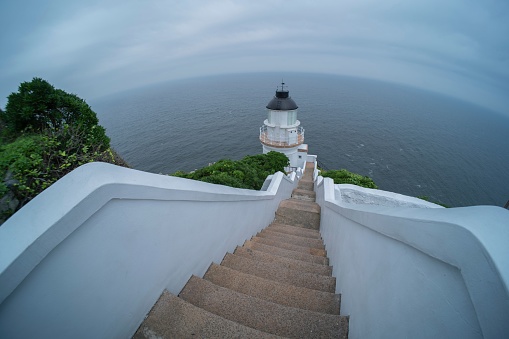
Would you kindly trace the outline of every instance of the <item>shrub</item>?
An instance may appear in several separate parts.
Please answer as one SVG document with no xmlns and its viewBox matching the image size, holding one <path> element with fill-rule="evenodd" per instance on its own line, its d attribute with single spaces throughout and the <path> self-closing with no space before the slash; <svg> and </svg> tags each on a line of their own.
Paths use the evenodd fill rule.
<svg viewBox="0 0 509 339">
<path fill-rule="evenodd" d="M 15 196 L 20 201 L 20 208 L 60 178 L 79 166 L 92 161 L 100 161 L 114 163 L 125 166 L 125 162 L 121 161 L 114 151 L 101 144 L 94 144 L 94 137 L 82 130 L 76 130 L 69 126 L 57 130 L 51 129 L 39 134 L 25 134 L 18 138 L 14 142 L 3 145 L 0 149 L 0 173 L 4 179 L 8 170 L 16 182 L 11 189 Z M 0 190 L 4 190 L 3 195 L 7 192 L 0 186 Z"/>
<path fill-rule="evenodd" d="M 322 171 L 321 174 L 324 177 L 328 177 L 333 179 L 335 184 L 351 184 L 367 188 L 377 189 L 378 187 L 370 177 L 364 176 L 350 172 L 344 169 L 339 169 L 341 170 L 336 170 Z"/>
<path fill-rule="evenodd" d="M 76 95 L 68 93 L 60 89 L 56 89 L 46 81 L 40 78 L 34 78 L 29 82 L 25 82 L 21 83 L 16 93 L 12 93 L 8 96 L 8 100 L 5 111 L 0 111 L 0 119 L 5 127 L 5 133 L 11 137 L 16 136 L 28 130 L 32 132 L 41 133 L 47 129 L 54 130 L 58 130 L 62 129 L 66 126 L 72 126 L 74 130 L 87 131 L 88 137 L 93 144 L 100 145 L 105 149 L 109 147 L 110 139 L 106 136 L 104 127 L 98 125 L 98 119 L 95 113 L 87 103 Z"/>
<path fill-rule="evenodd" d="M 267 176 L 279 171 L 284 172 L 284 168 L 288 165 L 288 159 L 284 154 L 277 152 L 268 152 L 270 153 L 243 157 L 243 160 L 234 161 L 227 159 L 221 160 L 213 164 L 190 173 L 179 171 L 175 172 L 173 176 L 181 177 L 196 180 L 233 187 L 260 190 Z"/>
<path fill-rule="evenodd" d="M 129 167 L 110 147 L 110 139 L 106 136 L 105 129 L 99 125 L 96 114 L 85 101 L 77 96 L 55 88 L 45 80 L 35 77 L 32 81 L 21 83 L 17 92 L 9 95 L 6 110 L 0 110 L 0 173 L 1 177 L 0 184 L 1 203 L 0 208 L 1 213 L 0 222 L 20 208 L 53 183 L 80 165 L 94 161 L 101 161 Z"/>
</svg>

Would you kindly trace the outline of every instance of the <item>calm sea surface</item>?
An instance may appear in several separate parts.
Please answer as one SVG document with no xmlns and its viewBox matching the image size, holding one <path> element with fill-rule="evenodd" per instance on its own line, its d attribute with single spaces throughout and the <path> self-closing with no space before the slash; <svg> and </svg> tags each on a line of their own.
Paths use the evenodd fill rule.
<svg viewBox="0 0 509 339">
<path fill-rule="evenodd" d="M 345 168 L 351 171 L 370 176 L 381 189 L 413 196 L 428 196 L 433 200 L 452 206 L 481 205 L 485 204 L 503 206 L 509 198 L 509 117 L 449 97 L 404 86 L 357 78 L 311 74 L 290 73 L 284 75 L 290 94 L 299 107 L 298 118 L 305 129 L 305 141 L 309 146 L 309 153 L 318 155 L 318 159 L 329 169 Z M 280 79 L 280 74 L 257 74 L 229 75 L 181 80 L 130 91 L 89 102 L 105 127 L 114 147 L 134 168 L 150 172 L 168 174 L 178 170 L 191 171 L 223 158 L 239 159 L 246 155 L 261 153 L 262 148 L 258 139 L 259 129 L 266 117 L 266 105 L 273 96 Z"/>
</svg>

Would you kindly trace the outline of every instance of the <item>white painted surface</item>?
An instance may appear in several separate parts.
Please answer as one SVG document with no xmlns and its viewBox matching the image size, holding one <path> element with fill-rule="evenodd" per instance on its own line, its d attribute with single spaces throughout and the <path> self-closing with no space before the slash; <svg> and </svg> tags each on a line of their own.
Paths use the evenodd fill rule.
<svg viewBox="0 0 509 339">
<path fill-rule="evenodd" d="M 288 128 L 300 126 L 300 122 L 297 118 L 297 110 L 291 110 L 287 111 L 283 110 L 268 110 L 268 118 L 264 122 L 265 125 L 273 127 L 274 126 L 279 126 L 283 128 Z"/>
<path fill-rule="evenodd" d="M 270 151 L 274 151 L 282 153 L 286 155 L 290 162 L 290 167 L 301 167 L 305 160 L 306 155 L 300 154 L 297 151 L 300 145 L 297 145 L 300 134 L 303 142 L 304 129 L 298 129 L 300 122 L 297 118 L 297 110 L 272 110 L 268 109 L 268 118 L 264 120 L 264 126 L 261 127 L 260 134 L 265 133 L 269 142 L 265 142 L 274 145 L 269 141 L 286 143 L 290 145 L 296 144 L 294 147 L 272 147 L 263 143 L 262 142 L 263 154 L 267 153 Z"/>
<path fill-rule="evenodd" d="M 265 139 L 266 138 L 265 142 L 270 144 L 275 143 L 277 144 L 286 143 L 290 145 L 297 143 L 299 138 L 303 139 L 305 130 L 301 127 L 299 127 L 300 123 L 298 120 L 296 125 L 290 126 L 274 125 L 268 124 L 266 119 L 260 129 L 260 137 Z M 293 138 L 294 142 L 289 140 Z"/>
<path fill-rule="evenodd" d="M 296 144 L 298 141 L 297 134 L 297 130 L 296 128 L 292 128 L 287 130 L 288 136 L 288 143 L 291 144 Z"/>
<path fill-rule="evenodd" d="M 400 207 L 423 208 L 443 208 L 442 206 L 425 201 L 421 199 L 400 194 L 376 189 L 371 189 L 349 184 L 337 184 L 335 187 L 335 199 L 344 203 L 359 204 L 376 205 L 390 207 Z"/>
<path fill-rule="evenodd" d="M 317 191 L 317 202 L 322 206 L 321 233 L 337 280 L 336 293 L 342 293 L 341 314 L 350 315 L 349 338 L 509 338 L 509 333 L 509 211 L 498 207 L 486 206 L 447 209 L 395 208 L 362 204 L 350 204 L 335 200 L 335 191 L 332 179 L 319 177 Z"/>
<path fill-rule="evenodd" d="M 202 276 L 212 261 L 219 263 L 227 251 L 231 251 L 271 222 L 280 201 L 289 197 L 296 183 L 280 173 L 273 175 L 265 191 L 243 190 L 184 179 L 141 172 L 100 163 L 93 163 L 81 167 L 59 181 L 32 201 L 0 227 L 0 338 L 126 338 L 132 335 L 164 289 L 178 293 L 192 274 Z"/>
<path fill-rule="evenodd" d="M 226 251 L 232 250 L 271 221 L 279 201 L 289 197 L 296 184 L 279 172 L 267 180 L 262 191 L 241 190 L 182 179 L 150 174 L 103 164 L 90 164 L 80 168 L 51 187 L 0 227 L 0 338 L 54 337 L 92 337 L 97 338 L 130 337 L 164 288 L 177 294 L 191 274 L 202 275 L 212 261 L 219 262 Z M 500 338 L 509 337 L 509 246 L 509 210 L 493 207 L 475 207 L 448 209 L 391 208 L 364 204 L 351 204 L 335 200 L 335 190 L 332 180 L 318 177 L 317 198 L 322 208 L 321 232 L 337 279 L 337 292 L 342 293 L 342 314 L 350 315 L 350 338 Z M 309 155 L 307 161 L 317 158 Z"/>
</svg>

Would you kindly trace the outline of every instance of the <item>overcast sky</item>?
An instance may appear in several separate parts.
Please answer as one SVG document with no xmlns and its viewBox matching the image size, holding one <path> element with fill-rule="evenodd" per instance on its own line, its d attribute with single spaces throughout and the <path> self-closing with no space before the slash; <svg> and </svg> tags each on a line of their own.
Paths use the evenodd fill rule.
<svg viewBox="0 0 509 339">
<path fill-rule="evenodd" d="M 314 0 L 186 1 L 140 0 L 1 0 L 0 5 L 0 107 L 5 107 L 6 97 L 17 88 L 20 82 L 42 77 L 57 87 L 76 94 L 87 100 L 107 94 L 173 79 L 225 73 L 273 71 L 277 80 L 284 71 L 327 73 L 366 77 L 407 84 L 449 94 L 509 114 L 509 0 Z"/>
</svg>

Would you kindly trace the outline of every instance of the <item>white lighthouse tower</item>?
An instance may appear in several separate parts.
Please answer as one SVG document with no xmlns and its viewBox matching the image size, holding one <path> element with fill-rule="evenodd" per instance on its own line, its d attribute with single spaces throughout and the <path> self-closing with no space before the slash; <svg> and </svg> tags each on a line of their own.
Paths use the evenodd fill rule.
<svg viewBox="0 0 509 339">
<path fill-rule="evenodd" d="M 304 142 L 304 129 L 297 118 L 297 105 L 293 99 L 289 96 L 289 91 L 285 89 L 285 83 L 281 82 L 281 88 L 277 88 L 274 98 L 270 101 L 266 107 L 268 110 L 268 118 L 264 121 L 264 125 L 260 129 L 260 138 L 263 148 L 263 153 L 267 153 L 270 151 L 275 151 L 283 153 L 289 158 L 291 170 L 299 167 L 303 168 L 306 162 L 308 147 Z"/>
</svg>

